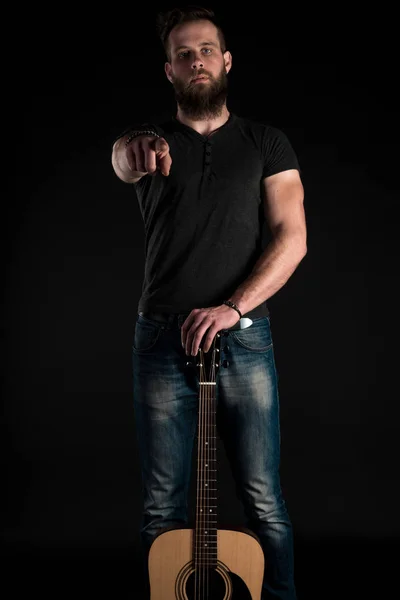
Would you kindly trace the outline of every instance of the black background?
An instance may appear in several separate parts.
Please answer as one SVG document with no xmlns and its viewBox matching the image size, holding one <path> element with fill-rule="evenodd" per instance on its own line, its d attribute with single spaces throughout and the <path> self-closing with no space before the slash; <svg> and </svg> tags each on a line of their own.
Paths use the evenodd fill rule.
<svg viewBox="0 0 400 600">
<path fill-rule="evenodd" d="M 8 186 L 3 197 L 3 423 L 2 562 L 11 598 L 34 590 L 45 598 L 140 597 L 139 559 L 140 477 L 135 439 L 132 397 L 131 348 L 143 266 L 143 227 L 133 189 L 116 178 L 111 166 L 112 139 L 132 122 L 175 112 L 172 89 L 163 72 L 164 57 L 153 29 L 155 12 L 165 6 L 87 8 L 68 5 L 55 12 L 34 10 L 11 16 L 4 73 L 8 77 L 3 142 L 6 153 Z M 337 6 L 323 12 L 273 14 L 268 10 L 220 8 L 233 58 L 228 106 L 235 113 L 272 123 L 287 132 L 302 165 L 308 231 L 308 254 L 286 286 L 270 302 L 281 395 L 282 483 L 294 527 L 299 600 L 361 597 L 366 592 L 382 599 L 394 591 L 400 531 L 398 473 L 397 304 L 399 117 L 391 13 L 352 12 Z M 221 522 L 241 524 L 243 517 L 221 447 L 219 485 Z"/>
</svg>

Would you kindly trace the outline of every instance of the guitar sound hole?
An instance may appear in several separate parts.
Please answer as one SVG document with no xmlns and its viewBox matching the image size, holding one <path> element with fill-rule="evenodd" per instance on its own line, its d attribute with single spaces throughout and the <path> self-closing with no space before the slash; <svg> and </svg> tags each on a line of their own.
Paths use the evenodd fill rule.
<svg viewBox="0 0 400 600">
<path fill-rule="evenodd" d="M 193 571 L 189 577 L 186 584 L 186 593 L 189 600 L 204 600 L 202 599 L 223 600 L 226 596 L 226 584 L 221 575 L 214 569 L 201 568 L 199 571 Z"/>
<path fill-rule="evenodd" d="M 227 570 L 224 574 L 225 580 L 219 572 L 213 569 L 202 569 L 196 574 L 194 570 L 187 579 L 185 592 L 188 600 L 252 600 L 251 594 L 244 581 L 237 575 Z"/>
</svg>

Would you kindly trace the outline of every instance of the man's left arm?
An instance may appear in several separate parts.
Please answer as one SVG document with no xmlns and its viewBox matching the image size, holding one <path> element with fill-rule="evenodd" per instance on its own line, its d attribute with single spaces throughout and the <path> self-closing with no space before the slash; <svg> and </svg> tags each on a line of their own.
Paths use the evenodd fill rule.
<svg viewBox="0 0 400 600">
<path fill-rule="evenodd" d="M 298 169 L 290 169 L 267 177 L 263 180 L 264 204 L 264 210 L 266 221 L 271 233 L 271 240 L 255 264 L 250 275 L 235 291 L 229 299 L 236 304 L 243 315 L 267 300 L 283 287 L 306 254 L 307 250 L 307 232 L 304 205 L 304 190 Z"/>
<path fill-rule="evenodd" d="M 271 240 L 255 264 L 251 273 L 227 300 L 236 304 L 242 315 L 244 315 L 270 297 L 283 287 L 307 252 L 306 239 L 306 222 L 304 208 L 304 191 L 298 169 L 290 169 L 268 176 L 263 180 L 264 206 L 265 217 L 271 233 Z M 233 326 L 239 319 L 237 311 L 223 304 L 221 306 L 193 309 L 181 327 L 181 338 L 186 354 L 196 356 L 204 335 L 204 351 L 208 352 L 214 337 L 219 330 Z"/>
</svg>

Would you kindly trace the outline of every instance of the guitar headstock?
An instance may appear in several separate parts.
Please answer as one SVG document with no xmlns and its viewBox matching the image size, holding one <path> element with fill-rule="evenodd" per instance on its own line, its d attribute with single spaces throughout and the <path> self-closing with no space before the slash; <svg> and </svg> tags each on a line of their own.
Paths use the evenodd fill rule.
<svg viewBox="0 0 400 600">
<path fill-rule="evenodd" d="M 200 383 L 215 383 L 216 381 L 217 374 L 220 368 L 220 357 L 221 335 L 218 331 L 215 337 L 210 348 L 207 353 L 203 351 L 202 347 L 200 346 L 198 353 L 195 359 L 198 376 Z"/>
</svg>

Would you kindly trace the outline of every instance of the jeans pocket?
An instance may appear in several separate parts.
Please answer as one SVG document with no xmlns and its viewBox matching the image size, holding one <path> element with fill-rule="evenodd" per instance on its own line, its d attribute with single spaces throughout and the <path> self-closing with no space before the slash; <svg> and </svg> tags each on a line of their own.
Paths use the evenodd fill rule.
<svg viewBox="0 0 400 600">
<path fill-rule="evenodd" d="M 233 340 L 238 343 L 241 347 L 254 352 L 265 352 L 272 348 L 273 344 L 270 324 L 270 320 L 268 316 L 264 316 L 255 319 L 250 327 L 240 330 L 232 331 L 230 334 Z"/>
<path fill-rule="evenodd" d="M 143 317 L 139 315 L 136 320 L 133 347 L 133 352 L 138 353 L 144 353 L 152 351 L 155 347 L 159 339 L 164 328 L 161 324 Z"/>
</svg>

